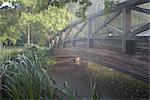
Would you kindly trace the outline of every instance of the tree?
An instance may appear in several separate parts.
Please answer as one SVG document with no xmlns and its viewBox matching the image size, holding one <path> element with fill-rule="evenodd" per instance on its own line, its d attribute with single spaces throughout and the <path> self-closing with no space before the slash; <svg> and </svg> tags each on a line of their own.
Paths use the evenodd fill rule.
<svg viewBox="0 0 150 100">
<path fill-rule="evenodd" d="M 31 41 L 31 37 L 32 39 L 32 44 L 34 39 L 33 38 L 34 34 L 38 33 L 42 33 L 50 35 L 50 37 L 54 36 L 57 32 L 65 27 L 69 22 L 71 18 L 71 14 L 67 8 L 66 5 L 69 3 L 79 3 L 81 6 L 79 11 L 81 12 L 86 10 L 85 9 L 86 8 L 92 4 L 88 1 L 90 0 L 9 0 L 10 4 L 14 7 L 8 8 L 10 7 L 4 7 L 5 9 L 0 10 L 0 12 L 3 12 L 0 15 L 0 30 L 1 38 L 0 42 L 1 41 L 5 39 L 3 37 L 13 39 L 13 41 L 18 39 L 20 34 L 17 33 L 24 33 L 26 37 L 28 45 L 30 45 Z M 8 0 L 0 0 L 0 4 L 5 1 L 5 2 Z M 79 13 L 77 15 L 81 17 L 82 16 L 85 14 L 79 15 Z M 85 10 L 81 10 L 83 7 L 84 9 Z M 10 37 L 13 36 L 14 36 L 14 38 Z"/>
<path fill-rule="evenodd" d="M 16 27 L 18 22 L 19 16 L 19 9 L 18 11 L 10 9 L 11 10 L 1 10 L 0 13 L 0 42 L 4 42 L 8 39 L 12 41 L 13 43 L 14 45 L 16 41 L 16 40 L 19 36 L 19 31 L 17 31 Z"/>
</svg>

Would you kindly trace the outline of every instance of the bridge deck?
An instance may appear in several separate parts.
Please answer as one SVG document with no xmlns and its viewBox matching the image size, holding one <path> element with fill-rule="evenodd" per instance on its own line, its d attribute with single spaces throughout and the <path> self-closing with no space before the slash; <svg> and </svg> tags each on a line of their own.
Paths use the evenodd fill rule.
<svg viewBox="0 0 150 100">
<path fill-rule="evenodd" d="M 149 77 L 150 76 L 149 71 L 149 64 L 150 64 L 149 60 L 142 60 L 139 58 L 135 56 L 131 56 L 126 54 L 124 54 L 110 50 L 106 49 L 89 48 L 66 48 L 62 49 L 56 49 L 54 50 L 54 54 L 55 56 L 60 55 L 64 56 L 65 54 L 65 58 L 67 56 L 75 55 L 81 57 L 81 59 L 88 60 L 92 61 L 96 63 L 102 64 L 108 67 L 112 68 L 116 70 L 118 70 L 130 75 L 143 81 L 148 82 L 150 80 Z M 148 57 L 147 59 L 149 59 Z"/>
</svg>

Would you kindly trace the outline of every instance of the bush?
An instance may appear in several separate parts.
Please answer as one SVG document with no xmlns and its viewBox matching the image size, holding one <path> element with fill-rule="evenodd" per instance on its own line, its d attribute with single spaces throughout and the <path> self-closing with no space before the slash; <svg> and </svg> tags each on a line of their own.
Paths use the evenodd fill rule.
<svg viewBox="0 0 150 100">
<path fill-rule="evenodd" d="M 23 54 L 28 57 L 32 62 L 33 60 L 33 52 L 34 54 L 39 62 L 40 62 L 43 67 L 43 68 L 47 69 L 51 66 L 50 65 L 56 64 L 55 63 L 54 59 L 53 61 L 51 57 L 50 50 L 48 49 L 43 47 L 33 46 L 25 46 L 27 47 L 19 48 L 14 47 L 16 48 L 4 48 L 0 50 L 0 63 L 3 63 L 10 59 L 15 57 L 19 54 Z"/>
<path fill-rule="evenodd" d="M 33 60 L 32 57 L 33 59 L 33 53 L 34 55 L 41 64 L 43 68 L 48 69 L 51 65 L 55 64 L 55 63 L 54 59 L 53 61 L 51 57 L 50 50 L 48 49 L 43 47 L 34 46 L 30 47 L 26 50 L 27 51 L 23 53 L 30 59 Z"/>
<path fill-rule="evenodd" d="M 20 53 L 24 51 L 24 49 L 20 48 L 2 48 L 0 51 L 0 63 L 2 63 L 15 56 Z"/>
</svg>

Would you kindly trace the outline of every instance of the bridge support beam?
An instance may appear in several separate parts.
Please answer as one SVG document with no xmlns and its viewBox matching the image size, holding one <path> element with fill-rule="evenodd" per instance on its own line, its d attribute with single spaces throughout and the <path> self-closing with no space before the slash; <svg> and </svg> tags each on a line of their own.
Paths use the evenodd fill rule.
<svg viewBox="0 0 150 100">
<path fill-rule="evenodd" d="M 122 51 L 123 53 L 127 53 L 128 49 L 127 51 L 127 34 L 130 33 L 131 33 L 131 9 L 125 8 L 123 10 L 123 28 L 122 41 Z"/>
<path fill-rule="evenodd" d="M 72 47 L 75 47 L 76 45 L 76 40 L 73 39 L 72 42 Z"/>
<path fill-rule="evenodd" d="M 92 24 L 92 19 L 89 19 L 88 25 L 88 29 L 87 40 L 87 44 L 89 48 L 92 48 L 94 44 L 93 43 L 93 38 L 92 40 L 91 35 L 93 31 L 91 30 L 93 30 L 92 27 L 93 27 Z"/>
<path fill-rule="evenodd" d="M 65 48 L 65 42 L 63 40 L 62 44 L 62 48 Z"/>
<path fill-rule="evenodd" d="M 135 40 L 127 40 L 126 43 L 127 47 L 126 45 L 126 53 L 132 55 L 136 54 L 135 53 L 135 47 L 136 43 Z"/>
<path fill-rule="evenodd" d="M 93 39 L 89 39 L 88 42 L 89 40 L 89 46 L 87 47 L 92 48 L 94 47 L 94 44 Z"/>
</svg>

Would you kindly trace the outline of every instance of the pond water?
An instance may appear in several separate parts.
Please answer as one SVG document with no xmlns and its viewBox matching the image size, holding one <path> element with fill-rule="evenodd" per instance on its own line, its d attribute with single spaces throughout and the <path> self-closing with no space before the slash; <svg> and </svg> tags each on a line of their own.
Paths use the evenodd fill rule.
<svg viewBox="0 0 150 100">
<path fill-rule="evenodd" d="M 148 100 L 149 96 L 149 84 L 147 83 L 145 83 L 130 76 L 120 72 L 106 67 L 92 62 L 88 62 L 87 67 L 89 71 L 92 74 L 89 76 L 92 76 L 94 82 L 95 81 L 97 84 L 97 90 L 101 96 L 102 97 L 107 98 L 107 97 L 111 99 L 111 98 L 120 99 L 136 99 L 147 98 Z"/>
<path fill-rule="evenodd" d="M 62 84 L 65 82 L 67 82 L 69 86 L 72 91 L 76 91 L 77 95 L 77 100 L 83 98 L 89 99 L 91 94 L 90 88 L 91 84 L 92 83 L 96 83 L 96 90 L 100 96 L 100 99 L 115 100 L 130 99 L 134 100 L 141 99 L 149 99 L 149 84 L 147 83 L 145 83 L 132 77 L 123 73 L 114 70 L 105 66 L 100 65 L 92 62 L 87 61 L 83 61 L 79 63 L 72 63 L 72 61 L 68 60 L 69 61 L 64 61 L 60 63 L 57 63 L 50 71 L 51 75 L 57 83 Z"/>
</svg>

